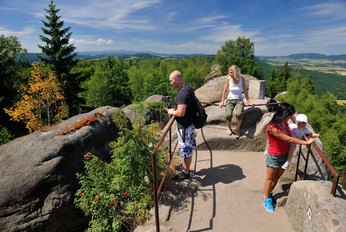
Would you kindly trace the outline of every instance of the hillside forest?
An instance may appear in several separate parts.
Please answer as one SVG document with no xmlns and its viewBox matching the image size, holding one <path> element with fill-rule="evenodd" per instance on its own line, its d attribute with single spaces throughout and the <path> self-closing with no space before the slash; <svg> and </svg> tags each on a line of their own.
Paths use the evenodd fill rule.
<svg viewBox="0 0 346 232">
<path fill-rule="evenodd" d="M 172 100 L 177 92 L 169 86 L 168 76 L 174 70 L 178 69 L 183 73 L 184 79 L 191 86 L 196 89 L 203 85 L 216 64 L 220 65 L 220 75 L 226 75 L 229 66 L 235 64 L 239 66 L 243 74 L 251 75 L 257 78 L 266 80 L 266 96 L 271 98 L 282 92 L 288 91 L 286 95 L 277 100 L 289 102 L 294 105 L 297 112 L 306 114 L 312 127 L 320 134 L 328 158 L 340 174 L 346 170 L 346 106 L 337 104 L 337 100 L 346 99 L 346 76 L 322 73 L 315 70 L 307 70 L 301 67 L 292 67 L 287 61 L 275 66 L 254 57 L 255 45 L 250 39 L 243 37 L 226 41 L 215 55 L 201 56 L 193 56 L 174 59 L 156 56 L 118 57 L 106 57 L 80 60 L 76 59 L 75 47 L 68 42 L 72 32 L 70 27 L 65 28 L 58 9 L 52 0 L 46 10 L 46 19 L 43 23 L 40 38 L 44 45 L 40 46 L 43 55 L 38 56 L 39 62 L 30 63 L 27 51 L 23 48 L 17 37 L 0 35 L 0 117 L 0 144 L 6 143 L 16 138 L 41 129 L 46 129 L 60 121 L 102 106 L 122 107 L 134 103 L 138 103 L 153 95 L 159 95 L 170 96 Z"/>
</svg>

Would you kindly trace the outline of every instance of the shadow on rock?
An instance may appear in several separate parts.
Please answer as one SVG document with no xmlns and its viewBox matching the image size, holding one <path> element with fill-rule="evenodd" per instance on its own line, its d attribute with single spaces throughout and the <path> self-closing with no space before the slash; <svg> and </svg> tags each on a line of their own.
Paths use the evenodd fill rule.
<svg viewBox="0 0 346 232">
<path fill-rule="evenodd" d="M 249 138 L 253 138 L 255 136 L 256 128 L 257 123 L 260 121 L 263 115 L 263 113 L 260 108 L 252 107 L 254 108 L 249 108 L 245 110 L 244 111 L 242 114 L 242 122 L 240 130 L 241 130 L 241 135 L 244 135 Z"/>
</svg>

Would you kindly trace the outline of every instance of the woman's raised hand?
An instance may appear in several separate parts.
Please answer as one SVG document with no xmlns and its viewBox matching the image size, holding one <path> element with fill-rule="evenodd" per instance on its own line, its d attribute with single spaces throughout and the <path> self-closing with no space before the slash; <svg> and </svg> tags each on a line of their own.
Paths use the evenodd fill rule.
<svg viewBox="0 0 346 232">
<path fill-rule="evenodd" d="M 309 139 L 308 137 L 307 143 L 310 144 L 314 142 L 316 140 L 314 138 L 310 137 Z"/>
</svg>

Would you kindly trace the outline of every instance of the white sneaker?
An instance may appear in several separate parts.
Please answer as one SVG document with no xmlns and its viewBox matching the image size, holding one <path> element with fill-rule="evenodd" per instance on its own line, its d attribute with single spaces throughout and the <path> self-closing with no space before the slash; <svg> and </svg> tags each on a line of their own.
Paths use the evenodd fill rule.
<svg viewBox="0 0 346 232">
<path fill-rule="evenodd" d="M 289 162 L 285 162 L 282 166 L 281 168 L 286 170 L 289 166 L 291 164 Z"/>
</svg>

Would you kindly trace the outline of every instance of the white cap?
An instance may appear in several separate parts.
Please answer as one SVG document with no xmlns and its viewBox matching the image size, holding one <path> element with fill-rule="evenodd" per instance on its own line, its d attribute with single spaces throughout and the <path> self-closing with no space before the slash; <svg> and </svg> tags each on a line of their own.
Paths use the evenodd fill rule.
<svg viewBox="0 0 346 232">
<path fill-rule="evenodd" d="M 307 123 L 308 121 L 307 120 L 307 116 L 304 114 L 298 114 L 296 117 L 296 122 L 303 122 Z"/>
</svg>

